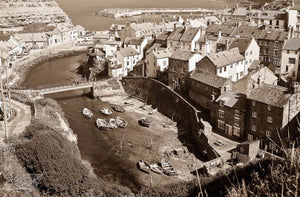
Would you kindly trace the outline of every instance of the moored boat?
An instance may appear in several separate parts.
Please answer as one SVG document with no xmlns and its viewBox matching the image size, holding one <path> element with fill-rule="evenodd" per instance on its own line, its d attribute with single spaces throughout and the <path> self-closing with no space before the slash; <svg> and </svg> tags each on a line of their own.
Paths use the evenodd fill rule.
<svg viewBox="0 0 300 197">
<path fill-rule="evenodd" d="M 109 122 L 109 127 L 110 129 L 114 129 L 118 128 L 117 123 L 115 119 L 111 118 Z"/>
<path fill-rule="evenodd" d="M 151 122 L 148 118 L 144 117 L 143 117 L 138 121 L 141 126 L 149 127 L 151 123 Z"/>
<path fill-rule="evenodd" d="M 146 110 L 151 108 L 153 106 L 151 105 L 146 105 L 141 108 L 144 110 Z"/>
<path fill-rule="evenodd" d="M 113 107 L 112 105 L 112 109 L 113 109 L 117 112 L 124 113 L 125 111 L 126 110 L 122 107 L 118 105 L 114 105 Z"/>
<path fill-rule="evenodd" d="M 162 166 L 161 168 L 158 164 L 152 164 L 154 165 L 150 165 L 150 169 L 154 172 L 160 174 L 164 173 L 163 172 Z"/>
<path fill-rule="evenodd" d="M 112 111 L 111 110 L 107 108 L 103 108 L 102 110 L 101 108 L 101 113 L 108 116 L 112 114 Z"/>
<path fill-rule="evenodd" d="M 116 123 L 118 127 L 122 128 L 126 128 L 128 124 L 126 121 L 119 117 L 116 118 Z"/>
<path fill-rule="evenodd" d="M 137 165 L 139 170 L 140 170 L 146 173 L 150 174 L 150 170 L 151 172 L 150 168 L 149 164 L 148 164 L 145 162 L 141 160 L 140 160 Z"/>
<path fill-rule="evenodd" d="M 96 124 L 99 129 L 108 130 L 109 126 L 109 122 L 108 124 L 105 119 L 98 118 L 97 117 Z"/>
<path fill-rule="evenodd" d="M 149 111 L 149 115 L 153 115 L 154 113 L 158 111 L 158 108 L 155 109 L 150 112 Z"/>
<path fill-rule="evenodd" d="M 84 108 L 82 112 L 84 116 L 91 118 L 93 116 L 93 112 L 87 108 Z"/>
<path fill-rule="evenodd" d="M 174 168 L 169 161 L 163 158 L 161 162 L 161 164 L 163 171 L 166 175 L 172 176 L 177 175 L 177 174 Z"/>
</svg>

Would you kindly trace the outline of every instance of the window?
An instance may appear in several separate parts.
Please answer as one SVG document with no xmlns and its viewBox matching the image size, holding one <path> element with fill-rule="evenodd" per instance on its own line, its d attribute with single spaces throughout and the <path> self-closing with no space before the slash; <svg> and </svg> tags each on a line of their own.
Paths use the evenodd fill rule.
<svg viewBox="0 0 300 197">
<path fill-rule="evenodd" d="M 271 111 L 271 105 L 268 105 L 267 108 L 268 111 Z"/>
<path fill-rule="evenodd" d="M 239 117 L 240 113 L 240 112 L 237 108 L 235 111 L 235 116 Z"/>
<path fill-rule="evenodd" d="M 290 71 L 289 70 L 289 67 L 287 65 L 286 67 L 286 72 Z"/>
<path fill-rule="evenodd" d="M 252 55 L 252 51 L 250 51 L 250 55 Z"/>
<path fill-rule="evenodd" d="M 287 54 L 289 54 L 289 50 L 287 50 Z"/>
<path fill-rule="evenodd" d="M 253 100 L 252 102 L 252 106 L 256 106 L 256 101 Z"/>
<path fill-rule="evenodd" d="M 295 71 L 293 71 L 292 76 L 295 77 Z"/>
<path fill-rule="evenodd" d="M 233 129 L 233 135 L 240 136 L 240 128 L 234 126 Z"/>
<path fill-rule="evenodd" d="M 166 61 L 163 61 L 163 66 L 165 66 L 166 65 Z"/>
<path fill-rule="evenodd" d="M 279 26 L 279 20 L 276 21 L 276 26 Z"/>
<path fill-rule="evenodd" d="M 224 122 L 219 120 L 218 121 L 218 128 L 224 130 Z"/>
<path fill-rule="evenodd" d="M 256 125 L 252 125 L 252 129 L 251 130 L 255 132 L 257 131 L 257 129 Z"/>
<path fill-rule="evenodd" d="M 224 105 L 224 101 L 220 101 L 219 104 L 219 106 L 223 107 Z"/>
<path fill-rule="evenodd" d="M 252 116 L 253 118 L 257 118 L 257 112 L 253 111 L 252 112 Z"/>
<path fill-rule="evenodd" d="M 266 130 L 266 137 L 271 137 L 271 131 L 270 130 Z"/>
<path fill-rule="evenodd" d="M 248 139 L 249 141 L 253 141 L 253 135 L 249 134 L 248 135 Z"/>
<path fill-rule="evenodd" d="M 273 117 L 269 116 L 267 116 L 267 122 L 269 123 L 273 123 Z"/>
<path fill-rule="evenodd" d="M 219 110 L 219 118 L 224 118 L 224 111 L 223 110 Z"/>
<path fill-rule="evenodd" d="M 224 68 L 224 72 L 226 72 L 226 67 L 227 69 L 226 65 Z"/>
<path fill-rule="evenodd" d="M 269 23 L 269 25 L 272 25 L 272 20 L 270 20 Z"/>
<path fill-rule="evenodd" d="M 222 68 L 218 69 L 219 71 L 219 73 L 222 73 Z"/>
<path fill-rule="evenodd" d="M 235 126 L 239 126 L 240 120 L 238 117 L 234 117 L 234 124 Z"/>
<path fill-rule="evenodd" d="M 296 59 L 294 58 L 289 58 L 289 64 L 295 64 Z"/>
</svg>

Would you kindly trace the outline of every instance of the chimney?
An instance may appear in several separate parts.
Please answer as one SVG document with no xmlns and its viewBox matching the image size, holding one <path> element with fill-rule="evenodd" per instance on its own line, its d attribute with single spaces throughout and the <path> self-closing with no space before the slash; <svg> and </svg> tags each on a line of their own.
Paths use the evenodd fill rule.
<svg viewBox="0 0 300 197">
<path fill-rule="evenodd" d="M 174 31 L 176 28 L 176 21 L 174 24 Z"/>
<path fill-rule="evenodd" d="M 218 41 L 222 36 L 222 32 L 220 30 L 218 33 Z"/>
<path fill-rule="evenodd" d="M 298 82 L 293 82 L 291 89 L 291 93 L 293 94 L 300 93 L 299 84 Z"/>
<path fill-rule="evenodd" d="M 227 51 L 229 48 L 229 39 L 226 39 L 225 47 Z"/>
<path fill-rule="evenodd" d="M 238 9 L 239 8 L 239 4 L 238 3 L 235 5 L 235 9 Z"/>
<path fill-rule="evenodd" d="M 252 5 L 249 6 L 249 11 L 253 10 L 252 9 Z"/>
</svg>

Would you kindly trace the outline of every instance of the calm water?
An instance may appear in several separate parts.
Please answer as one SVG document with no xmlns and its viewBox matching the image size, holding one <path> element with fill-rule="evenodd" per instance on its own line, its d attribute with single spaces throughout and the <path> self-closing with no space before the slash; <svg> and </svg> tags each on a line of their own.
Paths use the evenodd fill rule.
<svg viewBox="0 0 300 197">
<path fill-rule="evenodd" d="M 128 19 L 117 19 L 97 16 L 93 13 L 95 13 L 106 8 L 164 8 L 168 7 L 173 8 L 185 8 L 196 7 L 217 9 L 218 8 L 225 8 L 226 5 L 231 6 L 236 2 L 233 0 L 56 0 L 60 5 L 60 6 L 69 16 L 74 24 L 79 24 L 89 30 L 106 30 L 114 23 L 125 24 Z M 161 17 L 157 16 L 152 16 L 151 21 L 155 21 L 157 22 L 161 20 Z M 134 18 L 137 19 L 143 20 L 143 18 Z"/>
</svg>

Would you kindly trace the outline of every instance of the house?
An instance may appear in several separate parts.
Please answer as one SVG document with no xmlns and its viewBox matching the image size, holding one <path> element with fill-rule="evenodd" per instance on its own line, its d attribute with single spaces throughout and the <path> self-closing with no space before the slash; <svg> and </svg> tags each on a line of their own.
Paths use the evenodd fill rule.
<svg viewBox="0 0 300 197">
<path fill-rule="evenodd" d="M 21 41 L 25 42 L 25 47 L 29 49 L 42 49 L 47 47 L 47 38 L 45 34 L 43 33 L 24 33 L 20 34 L 16 34 L 14 37 L 19 40 L 23 40 Z"/>
<path fill-rule="evenodd" d="M 131 38 L 127 37 L 124 42 L 124 47 L 131 47 L 138 51 L 141 54 L 141 58 L 145 57 L 144 56 L 144 50 L 148 42 L 147 39 L 143 38 Z"/>
<path fill-rule="evenodd" d="M 149 78 L 150 77 L 156 78 L 159 74 L 160 72 L 164 72 L 168 69 L 169 63 L 169 57 L 173 54 L 166 48 L 160 48 L 158 49 L 152 50 L 151 52 L 147 54 L 146 59 L 146 74 Z"/>
<path fill-rule="evenodd" d="M 123 76 L 127 76 L 129 71 L 132 71 L 134 66 L 141 60 L 141 56 L 140 53 L 131 47 L 126 47 L 128 48 L 120 48 L 115 54 L 115 58 L 119 61 L 122 66 L 123 72 L 122 70 Z"/>
<path fill-rule="evenodd" d="M 211 73 L 203 71 L 199 69 L 195 69 L 192 73 L 190 77 L 189 90 L 189 98 L 197 104 L 206 109 L 210 110 L 214 107 L 213 102 L 224 92 L 231 89 L 231 85 L 232 83 L 229 79 L 223 78 Z"/>
<path fill-rule="evenodd" d="M 96 31 L 93 36 L 93 39 L 94 43 L 104 43 L 111 39 L 111 37 L 108 33 L 104 33 L 102 32 Z"/>
<path fill-rule="evenodd" d="M 259 58 L 260 52 L 259 54 L 260 49 L 257 43 L 254 38 L 237 38 L 233 40 L 230 45 L 229 48 L 230 49 L 237 47 L 238 48 L 240 53 L 245 57 L 245 73 L 243 74 L 247 75 L 248 74 L 248 70 L 253 62 L 253 61 L 258 60 L 259 60 Z"/>
<path fill-rule="evenodd" d="M 147 22 L 143 23 L 138 23 L 135 22 L 131 23 L 127 23 L 127 24 L 123 29 L 119 31 L 119 35 L 121 39 L 121 41 L 124 41 L 126 37 L 136 37 L 141 38 L 139 37 L 144 37 L 148 39 L 152 39 L 155 36 L 162 32 L 163 32 L 163 28 L 161 25 L 157 25 L 154 23 Z"/>
<path fill-rule="evenodd" d="M 240 79 L 244 76 L 246 71 L 244 70 L 246 69 L 245 64 L 245 59 L 240 53 L 238 47 L 234 48 L 217 53 L 208 55 L 202 59 L 202 60 L 197 63 L 197 68 L 203 71 L 209 72 L 218 76 L 229 79 L 234 82 Z"/>
<path fill-rule="evenodd" d="M 252 10 L 248 12 L 248 17 L 250 20 L 250 22 L 255 24 L 259 27 L 263 26 L 267 29 L 277 29 L 286 30 L 288 26 L 288 16 L 287 12 L 283 11 L 275 10 Z"/>
<path fill-rule="evenodd" d="M 103 50 L 105 53 L 105 58 L 110 59 L 108 58 L 112 58 L 118 49 L 122 46 L 122 42 L 120 41 L 107 41 L 103 43 Z"/>
<path fill-rule="evenodd" d="M 108 76 L 113 78 L 117 78 L 123 75 L 123 71 L 122 64 L 120 64 L 120 62 L 116 59 L 110 59 L 112 60 L 108 60 Z"/>
<path fill-rule="evenodd" d="M 62 43 L 65 43 L 77 41 L 78 37 L 78 29 L 72 25 L 70 24 L 57 24 L 56 29 L 61 32 L 62 39 Z"/>
<path fill-rule="evenodd" d="M 246 125 L 247 115 L 246 110 L 247 98 L 245 95 L 233 92 L 234 91 L 226 91 L 221 94 L 214 102 L 215 107 L 211 110 L 210 117 L 210 121 L 214 127 L 216 132 L 230 139 L 238 141 L 244 141 L 247 134 L 247 129 Z"/>
<path fill-rule="evenodd" d="M 194 52 L 196 47 L 196 41 L 200 38 L 201 34 L 200 28 L 189 27 L 187 27 L 182 28 L 176 28 L 170 35 L 167 40 L 167 49 L 168 47 L 171 51 L 175 51 L 177 50 Z"/>
<path fill-rule="evenodd" d="M 257 27 L 253 26 L 246 25 L 243 25 L 239 26 L 236 30 L 231 32 L 230 36 L 236 38 L 254 38 L 252 37 L 257 38 L 262 32 L 262 30 Z"/>
<path fill-rule="evenodd" d="M 10 62 L 16 60 L 16 58 L 22 55 L 25 45 L 25 43 L 21 42 L 20 42 L 12 37 L 9 37 L 11 38 L 7 41 L 0 41 L 0 50 L 7 54 L 7 62 Z"/>
<path fill-rule="evenodd" d="M 295 37 L 299 37 L 300 35 L 300 5 L 295 5 L 289 9 L 288 12 L 288 27 L 291 27 L 294 31 Z"/>
<path fill-rule="evenodd" d="M 57 28 L 53 30 L 54 31 L 46 32 L 46 33 L 48 45 L 51 46 L 61 44 L 63 43 L 61 32 L 61 30 L 60 32 Z"/>
<path fill-rule="evenodd" d="M 280 75 L 281 77 L 290 78 L 295 81 L 296 81 L 300 79 L 299 67 L 300 43 L 300 39 L 298 38 L 292 38 L 294 39 L 287 40 L 282 50 L 282 54 L 280 71 Z"/>
<path fill-rule="evenodd" d="M 231 18 L 238 19 L 245 19 L 248 13 L 248 9 L 245 7 L 239 7 L 239 6 L 237 3 L 234 9 L 233 10 L 233 14 L 232 12 Z"/>
<path fill-rule="evenodd" d="M 248 98 L 248 140 L 262 139 L 261 142 L 261 147 L 268 150 L 273 149 L 277 149 L 276 144 L 281 147 L 285 141 L 289 140 L 289 130 L 285 128 L 293 119 L 299 112 L 299 104 L 300 106 L 299 97 L 299 86 L 296 82 L 289 92 L 287 88 L 275 85 L 265 84 L 261 84 L 256 88 L 252 90 Z M 280 139 L 278 139 L 278 135 L 280 135 Z"/>
<path fill-rule="evenodd" d="M 260 47 L 260 60 L 265 64 L 269 62 L 273 63 L 277 68 L 277 70 L 280 70 L 282 49 L 284 45 L 285 40 L 289 39 L 288 38 L 288 32 L 278 30 L 270 29 L 268 30 L 263 30 L 261 34 L 257 37 L 257 42 Z"/>
<path fill-rule="evenodd" d="M 265 83 L 263 84 L 277 85 L 278 81 L 277 77 L 269 68 L 264 66 L 260 64 L 260 62 L 261 61 L 255 60 L 250 67 L 249 72 L 248 74 L 241 79 L 236 82 L 232 84 L 232 91 L 243 94 L 247 96 L 249 96 L 249 95 L 253 89 L 259 86 L 259 84 Z"/>
<path fill-rule="evenodd" d="M 216 24 L 211 24 L 213 25 L 209 25 L 206 30 L 206 35 L 211 36 L 213 36 L 218 37 L 220 34 L 219 32 L 221 32 L 221 35 L 223 37 L 229 37 L 231 34 L 236 28 L 237 27 L 224 25 Z"/>
<path fill-rule="evenodd" d="M 172 54 L 169 59 L 168 78 L 168 85 L 172 87 L 175 90 L 180 91 L 183 93 L 187 93 L 188 89 L 188 81 L 191 73 L 196 67 L 196 63 L 200 61 L 203 57 L 199 54 L 195 54 L 188 51 L 177 51 Z"/>
<path fill-rule="evenodd" d="M 172 32 L 166 31 L 164 31 L 155 38 L 155 43 L 157 43 L 161 44 L 162 47 L 167 47 L 167 40 L 170 35 Z"/>
<path fill-rule="evenodd" d="M 100 62 L 101 61 L 105 61 L 105 54 L 102 50 L 102 46 L 98 44 L 96 44 L 92 47 L 88 48 L 88 56 L 93 57 L 96 61 Z"/>
<path fill-rule="evenodd" d="M 197 18 L 195 19 L 187 19 L 186 22 L 186 26 L 190 27 L 199 28 L 203 30 L 204 31 L 206 29 L 207 25 L 207 23 L 205 19 L 203 18 Z"/>
</svg>

